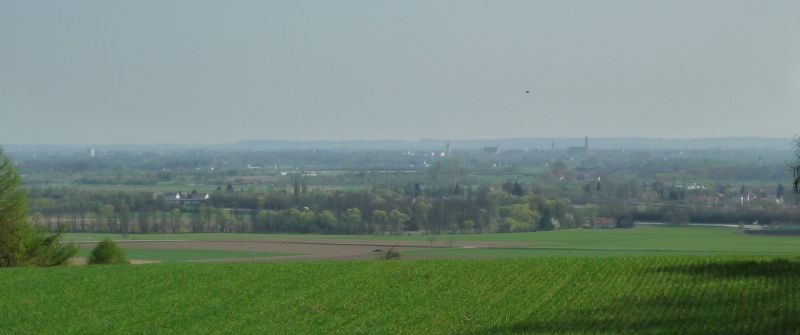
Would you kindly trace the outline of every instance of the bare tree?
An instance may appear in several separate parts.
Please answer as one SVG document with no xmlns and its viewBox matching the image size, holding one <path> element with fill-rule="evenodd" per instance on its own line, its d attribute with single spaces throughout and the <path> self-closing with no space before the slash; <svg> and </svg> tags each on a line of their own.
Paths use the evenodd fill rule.
<svg viewBox="0 0 800 335">
<path fill-rule="evenodd" d="M 173 233 L 177 233 L 180 229 L 182 222 L 182 213 L 180 209 L 178 208 L 174 208 L 169 212 L 170 224 L 171 232 Z"/>
<path fill-rule="evenodd" d="M 794 143 L 795 162 L 793 166 L 792 165 L 793 175 L 794 179 L 793 188 L 796 193 L 800 193 L 800 136 L 795 138 Z"/>
</svg>

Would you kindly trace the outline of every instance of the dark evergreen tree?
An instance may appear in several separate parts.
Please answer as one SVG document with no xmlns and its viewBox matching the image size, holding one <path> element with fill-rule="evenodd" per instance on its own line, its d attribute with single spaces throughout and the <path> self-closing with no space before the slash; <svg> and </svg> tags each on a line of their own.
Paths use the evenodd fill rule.
<svg viewBox="0 0 800 335">
<path fill-rule="evenodd" d="M 459 196 L 463 194 L 463 190 L 461 188 L 460 184 L 456 183 L 456 184 L 453 190 L 453 194 L 456 196 Z"/>
<path fill-rule="evenodd" d="M 64 264 L 77 252 L 77 248 L 70 244 L 60 244 L 61 232 L 54 234 L 47 234 L 32 227 L 28 221 L 26 213 L 27 207 L 27 198 L 23 190 L 20 186 L 21 181 L 11 161 L 3 155 L 0 149 L 0 267 L 8 267 L 24 265 L 49 266 Z"/>
<path fill-rule="evenodd" d="M 511 193 L 516 196 L 520 196 L 524 195 L 524 190 L 521 185 L 517 182 L 514 182 L 513 186 L 512 191 Z"/>
</svg>

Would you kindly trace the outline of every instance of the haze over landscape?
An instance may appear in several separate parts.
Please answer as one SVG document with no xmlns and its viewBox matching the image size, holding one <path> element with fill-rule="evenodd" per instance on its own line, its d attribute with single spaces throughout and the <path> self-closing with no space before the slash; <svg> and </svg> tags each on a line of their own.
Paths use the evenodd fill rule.
<svg viewBox="0 0 800 335">
<path fill-rule="evenodd" d="M 373 139 L 555 137 L 619 137 L 694 138 L 749 136 L 789 138 L 796 133 L 796 122 L 788 122 L 800 111 L 800 19 L 800 2 L 771 0 L 769 7 L 750 1 L 655 2 L 619 1 L 586 3 L 511 1 L 491 5 L 480 1 L 327 2 L 199 1 L 142 1 L 119 3 L 96 1 L 6 1 L 0 4 L 0 144 L 224 143 L 255 139 L 316 140 L 369 140 Z"/>
<path fill-rule="evenodd" d="M 704 334 L 800 334 L 800 1 L 687 0 L 329 1 L 211 0 L 131 1 L 78 0 L 0 0 L 0 333 L 17 334 Z"/>
</svg>

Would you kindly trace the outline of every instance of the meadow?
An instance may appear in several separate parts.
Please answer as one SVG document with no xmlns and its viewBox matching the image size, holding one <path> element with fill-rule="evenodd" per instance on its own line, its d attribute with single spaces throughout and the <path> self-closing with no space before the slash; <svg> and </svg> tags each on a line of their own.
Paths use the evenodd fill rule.
<svg viewBox="0 0 800 335">
<path fill-rule="evenodd" d="M 682 334 L 800 334 L 800 259 L 793 257 L 613 257 L 482 260 L 425 260 L 273 263 L 269 264 L 184 264 L 3 269 L 0 273 L 0 323 L 6 334 L 46 333 L 82 334 L 89 333 L 148 333 L 397 334 L 615 334 L 619 333 Z"/>
</svg>

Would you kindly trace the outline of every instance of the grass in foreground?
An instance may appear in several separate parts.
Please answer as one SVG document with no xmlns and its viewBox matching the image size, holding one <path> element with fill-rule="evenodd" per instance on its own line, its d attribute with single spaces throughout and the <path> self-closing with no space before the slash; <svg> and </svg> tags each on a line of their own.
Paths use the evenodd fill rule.
<svg viewBox="0 0 800 335">
<path fill-rule="evenodd" d="M 284 256 L 295 255 L 290 253 L 270 252 L 257 252 L 237 251 L 217 250 L 195 249 L 146 249 L 124 248 L 123 252 L 128 259 L 145 260 L 151 260 L 165 263 L 186 262 L 207 262 L 226 259 L 248 259 L 254 256 L 259 258 L 264 257 Z M 78 256 L 88 258 L 91 251 L 89 248 L 80 248 Z"/>
<path fill-rule="evenodd" d="M 0 322 L 7 333 L 163 333 L 386 334 L 491 334 L 524 333 L 576 334 L 589 333 L 775 334 L 800 333 L 800 258 L 668 257 L 639 257 L 631 258 L 568 258 L 529 260 L 441 260 L 283 263 L 273 264 L 183 264 L 152 266 L 106 266 L 0 269 Z"/>
</svg>

